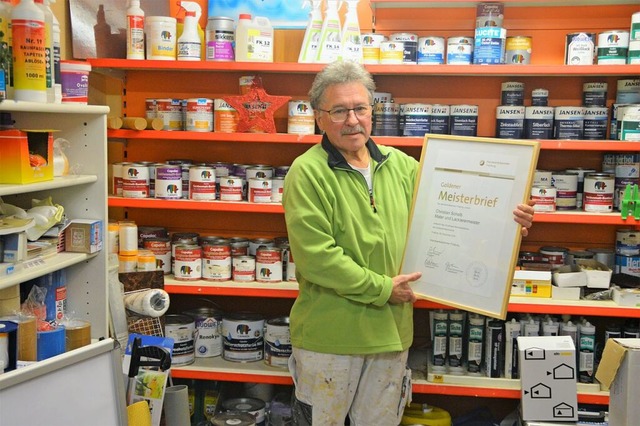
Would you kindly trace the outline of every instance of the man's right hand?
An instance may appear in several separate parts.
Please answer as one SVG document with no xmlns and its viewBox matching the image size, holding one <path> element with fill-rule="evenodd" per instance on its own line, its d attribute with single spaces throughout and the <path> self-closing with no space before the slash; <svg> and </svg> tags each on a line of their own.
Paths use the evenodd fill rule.
<svg viewBox="0 0 640 426">
<path fill-rule="evenodd" d="M 417 299 L 409 283 L 418 280 L 422 275 L 421 271 L 408 274 L 402 274 L 392 278 L 393 286 L 391 295 L 389 299 L 389 303 L 393 304 L 410 303 L 414 303 Z"/>
</svg>

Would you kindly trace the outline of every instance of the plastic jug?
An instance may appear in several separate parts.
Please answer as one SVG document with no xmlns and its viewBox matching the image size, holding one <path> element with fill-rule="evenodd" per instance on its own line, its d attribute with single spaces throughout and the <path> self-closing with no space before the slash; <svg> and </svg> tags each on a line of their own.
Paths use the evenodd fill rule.
<svg viewBox="0 0 640 426">
<path fill-rule="evenodd" d="M 261 62 L 273 62 L 273 47 L 274 33 L 273 28 L 268 18 L 264 17 L 256 17 L 252 19 L 250 14 L 240 14 L 237 26 L 235 39 L 236 45 L 235 57 L 236 61 Z"/>
</svg>

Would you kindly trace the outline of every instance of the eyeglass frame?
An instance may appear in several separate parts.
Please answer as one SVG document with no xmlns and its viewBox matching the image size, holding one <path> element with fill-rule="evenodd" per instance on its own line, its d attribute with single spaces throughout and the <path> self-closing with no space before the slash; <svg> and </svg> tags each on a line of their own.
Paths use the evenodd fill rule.
<svg viewBox="0 0 640 426">
<path fill-rule="evenodd" d="M 350 111 L 353 111 L 356 118 L 360 119 L 362 118 L 366 118 L 371 116 L 373 111 L 373 104 L 362 104 L 352 108 L 348 108 L 340 107 L 334 108 L 330 110 L 326 110 L 318 108 L 317 110 L 328 114 L 330 119 L 334 123 L 344 123 L 348 119 Z M 346 111 L 344 119 L 338 121 L 334 120 L 332 112 L 335 114 L 336 110 L 344 110 Z M 358 115 L 356 110 L 365 106 L 368 107 L 368 115 L 362 116 Z"/>
</svg>

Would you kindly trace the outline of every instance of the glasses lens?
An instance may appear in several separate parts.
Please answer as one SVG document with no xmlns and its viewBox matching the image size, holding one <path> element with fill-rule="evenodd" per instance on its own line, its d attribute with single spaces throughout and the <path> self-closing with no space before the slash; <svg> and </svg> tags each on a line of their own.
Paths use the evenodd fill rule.
<svg viewBox="0 0 640 426">
<path fill-rule="evenodd" d="M 348 117 L 349 111 L 354 111 L 354 114 L 359 118 L 365 118 L 371 115 L 371 107 L 367 105 L 363 105 L 351 109 L 347 109 L 341 108 L 330 111 L 329 114 L 332 121 L 337 123 L 346 121 Z"/>
</svg>

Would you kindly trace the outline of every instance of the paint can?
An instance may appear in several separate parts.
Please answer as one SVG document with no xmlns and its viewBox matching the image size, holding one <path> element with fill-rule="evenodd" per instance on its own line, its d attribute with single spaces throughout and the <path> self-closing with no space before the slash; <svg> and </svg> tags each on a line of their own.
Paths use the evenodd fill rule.
<svg viewBox="0 0 640 426">
<path fill-rule="evenodd" d="M 255 178 L 264 179 L 272 178 L 274 173 L 273 171 L 273 167 L 269 165 L 262 165 L 259 164 L 250 166 L 246 170 L 246 179 L 251 179 Z"/>
<path fill-rule="evenodd" d="M 283 194 L 284 186 L 284 176 L 276 176 L 271 180 L 272 184 L 271 193 L 271 198 L 270 202 L 275 203 L 281 203 Z"/>
<path fill-rule="evenodd" d="M 553 186 L 549 186 L 533 185 L 531 192 L 531 200 L 535 201 L 534 210 L 536 212 L 551 212 L 556 211 L 556 190 Z"/>
<path fill-rule="evenodd" d="M 504 15 L 504 4 L 500 2 L 481 2 L 476 5 L 476 27 L 498 27 L 502 26 Z"/>
<path fill-rule="evenodd" d="M 222 99 L 214 99 L 214 131 L 224 133 L 232 133 L 236 132 L 239 120 L 239 114 L 232 106 Z"/>
<path fill-rule="evenodd" d="M 403 33 L 394 33 L 389 36 L 389 39 L 391 42 L 402 43 L 403 47 L 403 58 L 402 62 L 405 64 L 417 64 L 417 56 L 418 38 L 417 34 L 411 33 Z"/>
<path fill-rule="evenodd" d="M 220 201 L 243 201 L 243 179 L 239 177 L 233 176 L 225 176 L 220 178 Z"/>
<path fill-rule="evenodd" d="M 380 64 L 396 65 L 403 64 L 404 60 L 404 45 L 402 42 L 392 41 L 382 41 L 380 44 Z"/>
<path fill-rule="evenodd" d="M 245 238 L 241 237 L 231 237 L 229 239 L 232 251 L 232 256 L 243 256 L 248 254 L 249 244 L 249 240 Z"/>
<path fill-rule="evenodd" d="M 206 98 L 191 98 L 186 100 L 185 130 L 199 132 L 209 132 L 213 131 L 213 100 Z"/>
<path fill-rule="evenodd" d="M 574 32 L 566 35 L 565 44 L 565 65 L 593 65 L 595 56 L 596 37 L 595 33 L 583 32 Z"/>
<path fill-rule="evenodd" d="M 181 166 L 168 164 L 164 164 L 156 167 L 156 183 L 155 198 L 164 199 L 180 199 L 182 196 L 182 171 Z"/>
<path fill-rule="evenodd" d="M 614 175 L 607 173 L 588 173 L 584 179 L 584 184 L 583 207 L 585 212 L 596 212 L 600 213 L 613 211 L 614 187 Z"/>
<path fill-rule="evenodd" d="M 184 121 L 182 107 L 182 101 L 179 99 L 163 98 L 156 100 L 157 110 L 157 118 L 162 119 L 163 123 L 163 130 L 170 131 L 179 131 L 184 129 Z"/>
<path fill-rule="evenodd" d="M 426 133 L 430 133 L 431 105 L 419 103 L 409 103 L 403 105 L 403 136 L 418 136 L 422 137 Z"/>
<path fill-rule="evenodd" d="M 0 375 L 4 372 L 15 370 L 17 367 L 18 355 L 19 327 L 17 323 L 13 321 L 4 321 L 0 321 Z"/>
<path fill-rule="evenodd" d="M 288 368 L 288 360 L 292 353 L 292 349 L 289 324 L 289 317 L 280 317 L 267 320 L 266 323 L 264 341 L 265 342 L 264 357 L 265 364 L 273 367 L 277 367 L 285 369 Z"/>
<path fill-rule="evenodd" d="M 530 64 L 532 51 L 532 38 L 529 36 L 512 36 L 506 38 L 505 51 L 505 63 L 510 64 Z"/>
<path fill-rule="evenodd" d="M 450 120 L 450 135 L 469 136 L 477 136 L 478 112 L 478 105 L 451 105 Z"/>
<path fill-rule="evenodd" d="M 210 423 L 214 426 L 256 426 L 255 418 L 250 414 L 242 412 L 237 413 L 217 413 L 209 419 Z"/>
<path fill-rule="evenodd" d="M 133 163 L 128 165 L 127 165 L 122 178 L 122 196 L 126 198 L 149 198 L 149 171 L 148 166 L 140 163 Z"/>
<path fill-rule="evenodd" d="M 223 351 L 223 359 L 236 362 L 249 362 L 263 360 L 264 342 L 264 318 L 259 314 L 244 312 L 238 312 L 224 315 L 222 321 Z"/>
<path fill-rule="evenodd" d="M 636 255 L 632 256 L 624 255 L 616 255 L 616 263 L 614 273 L 630 275 L 636 277 L 640 277 L 640 256 Z"/>
<path fill-rule="evenodd" d="M 556 206 L 558 210 L 574 210 L 577 206 L 578 173 L 572 172 L 560 172 L 552 172 L 552 184 L 556 189 Z"/>
<path fill-rule="evenodd" d="M 640 64 L 640 40 L 630 40 L 629 45 L 628 51 L 627 64 Z"/>
<path fill-rule="evenodd" d="M 174 246 L 174 276 L 176 280 L 183 281 L 190 281 L 202 279 L 202 248 L 195 244 L 180 244 Z"/>
<path fill-rule="evenodd" d="M 247 255 L 243 255 L 239 256 L 232 256 L 232 277 L 233 281 L 242 282 L 250 282 L 255 281 L 256 275 L 255 277 L 256 268 L 255 257 Z"/>
<path fill-rule="evenodd" d="M 201 307 L 185 311 L 184 314 L 193 318 L 195 327 L 194 340 L 194 352 L 196 358 L 201 358 L 221 356 L 223 351 L 222 344 L 222 323 L 223 313 L 210 307 Z"/>
<path fill-rule="evenodd" d="M 156 176 L 156 170 L 158 166 L 162 166 L 164 163 L 141 162 L 142 164 L 146 164 L 149 169 L 149 197 L 151 198 L 155 198 Z"/>
<path fill-rule="evenodd" d="M 574 168 L 570 169 L 566 169 L 566 172 L 573 173 L 578 173 L 578 182 L 576 202 L 576 209 L 582 209 L 583 205 L 584 181 L 585 175 L 592 173 L 596 173 L 596 169 Z"/>
<path fill-rule="evenodd" d="M 640 103 L 640 78 L 636 78 L 632 79 L 621 79 L 617 81 L 616 102 L 618 104 L 636 104 Z"/>
<path fill-rule="evenodd" d="M 547 261 L 547 263 L 551 264 L 554 269 L 557 267 L 565 265 L 568 253 L 569 250 L 567 248 L 554 246 L 544 246 L 539 248 L 539 251 L 544 257 Z"/>
<path fill-rule="evenodd" d="M 547 170 L 542 170 L 538 169 L 534 171 L 534 176 L 533 185 L 536 186 L 552 186 L 552 172 Z"/>
<path fill-rule="evenodd" d="M 248 181 L 248 201 L 254 203 L 271 203 L 272 187 L 272 178 L 250 178 Z"/>
<path fill-rule="evenodd" d="M 473 37 L 459 36 L 455 36 L 447 38 L 447 44 L 446 63 L 450 65 L 468 65 L 472 63 L 474 41 Z"/>
<path fill-rule="evenodd" d="M 123 183 L 123 179 L 129 166 L 134 163 L 128 162 L 117 162 L 112 164 L 112 194 L 116 196 L 123 196 L 122 191 Z"/>
<path fill-rule="evenodd" d="M 640 255 L 640 231 L 635 230 L 627 228 L 617 229 L 616 234 L 615 253 L 619 255 L 632 256 Z"/>
<path fill-rule="evenodd" d="M 554 117 L 555 121 L 554 126 L 554 133 L 555 139 L 564 140 L 581 140 L 583 136 L 584 108 L 576 106 L 559 106 L 555 108 Z"/>
<path fill-rule="evenodd" d="M 589 260 L 594 260 L 594 253 L 587 250 L 572 250 L 568 252 L 567 259 L 567 265 L 574 265 L 578 263 L 575 261 Z"/>
<path fill-rule="evenodd" d="M 432 104 L 431 122 L 431 126 L 430 130 L 432 134 L 449 134 L 450 130 L 450 106 L 441 104 Z"/>
<path fill-rule="evenodd" d="M 157 269 L 161 269 L 165 275 L 171 274 L 171 244 L 169 238 L 164 237 L 162 238 L 149 238 L 144 240 L 143 247 L 146 249 L 151 251 L 155 256 Z"/>
<path fill-rule="evenodd" d="M 583 140 L 605 140 L 607 133 L 609 109 L 605 106 L 592 106 L 584 108 L 583 131 Z"/>
<path fill-rule="evenodd" d="M 215 171 L 213 167 L 206 165 L 189 166 L 189 199 L 198 200 L 216 200 L 216 184 Z"/>
<path fill-rule="evenodd" d="M 156 99 L 152 98 L 148 98 L 146 99 L 145 100 L 145 118 L 149 120 L 151 120 L 157 118 L 157 108 Z"/>
<path fill-rule="evenodd" d="M 259 282 L 272 283 L 281 282 L 283 277 L 282 249 L 278 247 L 261 247 L 256 250 L 256 280 Z"/>
<path fill-rule="evenodd" d="M 612 271 L 615 267 L 615 253 L 613 249 L 609 248 L 588 248 L 587 250 L 593 253 L 595 260 L 608 266 Z"/>
<path fill-rule="evenodd" d="M 602 64 L 617 65 L 626 64 L 629 46 L 629 32 L 622 30 L 610 30 L 598 34 L 597 51 L 597 62 L 600 66 Z"/>
<path fill-rule="evenodd" d="M 444 37 L 434 36 L 427 36 L 418 38 L 417 47 L 417 63 L 420 65 L 437 65 L 444 64 L 445 60 L 445 41 Z"/>
<path fill-rule="evenodd" d="M 370 33 L 362 34 L 362 44 L 363 60 L 363 64 L 376 64 L 380 63 L 380 44 L 385 40 L 385 36 L 380 34 Z"/>
<path fill-rule="evenodd" d="M 144 29 L 146 45 L 146 59 L 153 60 L 176 60 L 176 42 L 178 38 L 177 33 L 177 22 L 176 18 L 163 16 L 148 16 L 144 21 Z"/>
<path fill-rule="evenodd" d="M 627 185 L 632 185 L 640 183 L 640 154 L 636 153 L 620 153 L 616 155 L 616 163 L 614 169 L 615 182 L 614 203 L 614 208 L 620 211 L 620 203 Z"/>
<path fill-rule="evenodd" d="M 270 238 L 256 238 L 249 241 L 248 253 L 247 254 L 255 257 L 259 248 L 266 247 L 275 247 L 275 240 Z"/>
<path fill-rule="evenodd" d="M 496 138 L 515 139 L 520 139 L 524 137 L 525 106 L 498 106 L 496 112 Z"/>
<path fill-rule="evenodd" d="M 399 104 L 391 102 L 380 102 L 373 105 L 373 129 L 372 133 L 376 136 L 399 136 Z"/>
<path fill-rule="evenodd" d="M 235 61 L 234 51 L 235 39 L 235 24 L 232 18 L 220 16 L 209 17 L 206 29 L 206 44 L 205 59 L 208 61 Z"/>
<path fill-rule="evenodd" d="M 532 90 L 531 105 L 532 106 L 548 106 L 548 98 L 549 92 L 547 89 L 540 88 Z"/>
<path fill-rule="evenodd" d="M 217 239 L 215 240 L 204 240 L 202 244 L 202 279 L 209 281 L 227 281 L 231 279 L 232 275 L 232 263 L 230 242 L 226 239 Z"/>
<path fill-rule="evenodd" d="M 608 84 L 605 82 L 591 82 L 583 84 L 583 89 L 582 106 L 593 106 L 606 107 L 607 95 Z"/>
<path fill-rule="evenodd" d="M 165 336 L 174 339 L 174 343 L 171 362 L 172 366 L 191 365 L 195 360 L 194 338 L 195 334 L 195 320 L 190 316 L 182 314 L 165 314 Z"/>
<path fill-rule="evenodd" d="M 544 106 L 525 106 L 524 133 L 524 139 L 552 139 L 554 131 L 554 107 Z"/>
<path fill-rule="evenodd" d="M 512 82 L 503 82 L 501 85 L 501 106 L 524 106 L 524 83 L 520 82 Z"/>
<path fill-rule="evenodd" d="M 473 64 L 503 64 L 505 60 L 506 29 L 499 27 L 477 27 L 475 30 Z"/>
<path fill-rule="evenodd" d="M 266 421 L 265 410 L 266 406 L 265 402 L 260 399 L 256 398 L 243 397 L 239 398 L 228 399 L 222 402 L 222 409 L 229 413 L 245 413 L 251 415 L 255 420 L 255 426 L 266 426 Z M 241 424 L 234 421 L 233 423 L 226 423 L 228 424 Z"/>
<path fill-rule="evenodd" d="M 313 110 L 309 101 L 303 100 L 294 100 L 288 102 L 288 116 L 287 133 L 292 134 L 315 134 L 315 119 Z"/>
<path fill-rule="evenodd" d="M 281 166 L 276 166 L 274 169 L 274 176 L 277 177 L 285 177 L 289 170 L 290 170 L 290 166 L 288 165 L 279 165 Z"/>
</svg>

